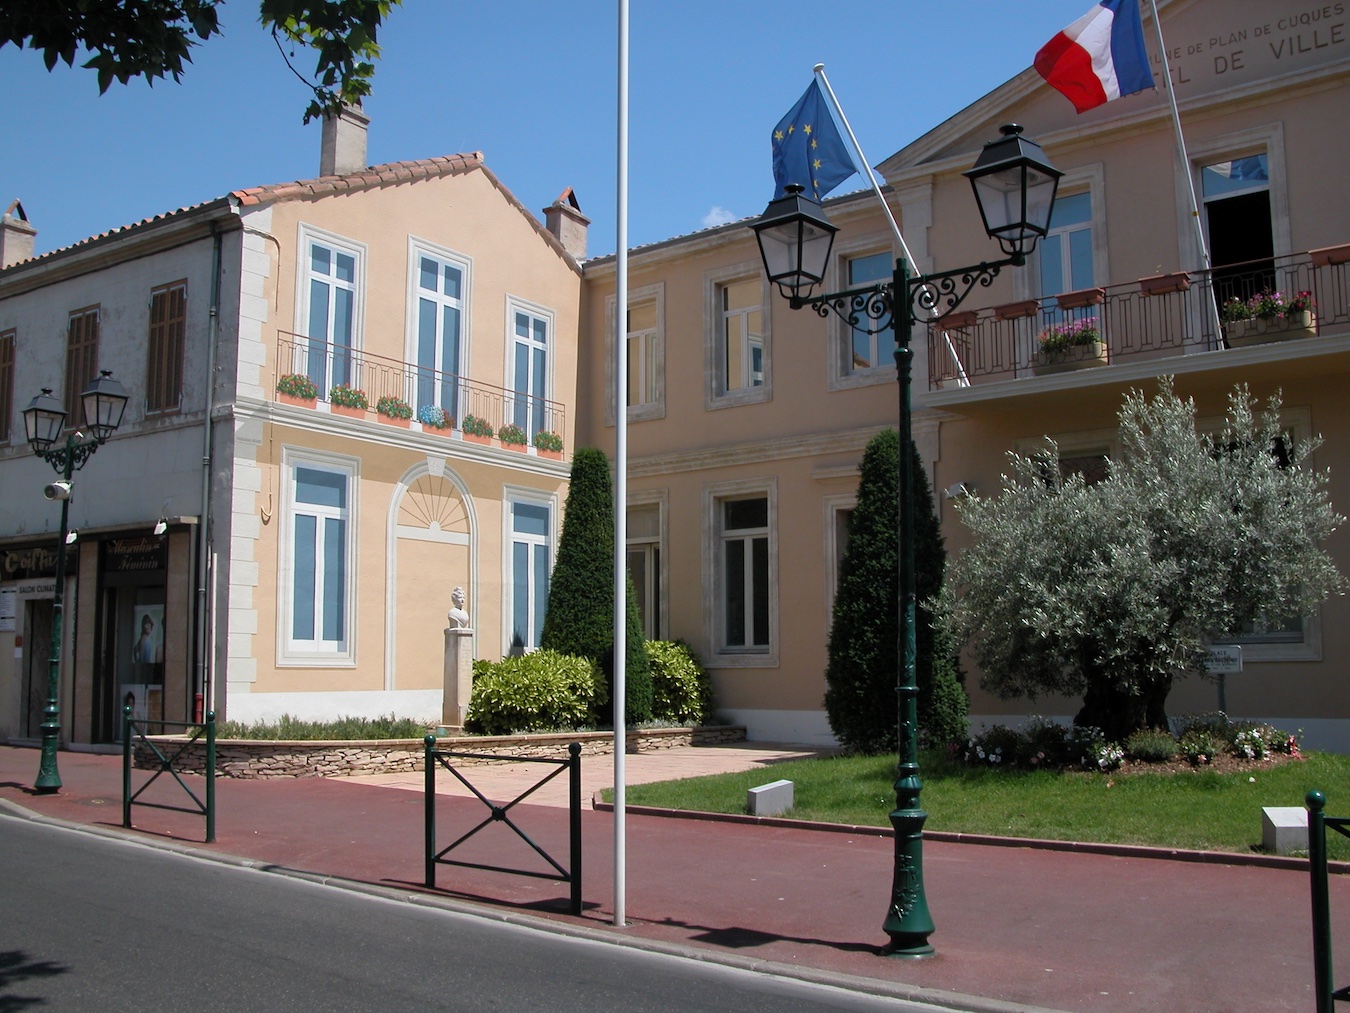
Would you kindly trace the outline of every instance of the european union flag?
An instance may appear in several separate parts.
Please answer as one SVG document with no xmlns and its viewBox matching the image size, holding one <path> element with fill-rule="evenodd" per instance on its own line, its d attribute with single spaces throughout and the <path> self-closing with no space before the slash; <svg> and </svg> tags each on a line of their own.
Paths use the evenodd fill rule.
<svg viewBox="0 0 1350 1013">
<path fill-rule="evenodd" d="M 772 135 L 773 167 L 776 185 L 775 199 L 782 196 L 787 185 L 799 184 L 818 201 L 856 171 L 852 158 L 829 112 L 817 80 L 813 81 L 801 98 L 775 128 Z"/>
</svg>

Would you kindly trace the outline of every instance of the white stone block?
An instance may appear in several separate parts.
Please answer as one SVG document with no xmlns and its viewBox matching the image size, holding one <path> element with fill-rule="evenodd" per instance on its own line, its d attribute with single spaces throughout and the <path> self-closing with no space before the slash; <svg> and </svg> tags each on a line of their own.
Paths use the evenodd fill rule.
<svg viewBox="0 0 1350 1013">
<path fill-rule="evenodd" d="M 794 783 L 787 780 L 779 780 L 768 784 L 749 789 L 747 793 L 747 809 L 749 814 L 759 816 L 777 816 L 791 808 L 794 803 Z"/>
<path fill-rule="evenodd" d="M 1307 810 L 1301 807 L 1262 807 L 1262 833 L 1263 847 L 1267 852 L 1280 855 L 1287 855 L 1294 851 L 1306 851 L 1308 847 Z"/>
</svg>

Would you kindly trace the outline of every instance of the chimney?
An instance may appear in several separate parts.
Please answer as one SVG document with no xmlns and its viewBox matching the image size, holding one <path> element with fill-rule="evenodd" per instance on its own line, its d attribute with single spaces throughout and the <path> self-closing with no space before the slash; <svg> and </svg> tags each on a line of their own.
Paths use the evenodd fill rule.
<svg viewBox="0 0 1350 1013">
<path fill-rule="evenodd" d="M 32 259 L 34 255 L 36 230 L 29 222 L 20 201 L 15 199 L 0 218 L 0 270 L 23 261 Z"/>
<path fill-rule="evenodd" d="M 320 176 L 347 174 L 367 168 L 367 132 L 369 118 L 362 113 L 360 106 L 343 106 L 336 115 L 327 114 L 323 117 L 322 126 Z"/>
<path fill-rule="evenodd" d="M 567 187 L 559 196 L 552 205 L 544 210 L 546 227 L 559 241 L 569 255 L 579 261 L 585 259 L 587 247 L 587 234 L 590 221 L 579 209 L 579 205 L 571 187 Z"/>
</svg>

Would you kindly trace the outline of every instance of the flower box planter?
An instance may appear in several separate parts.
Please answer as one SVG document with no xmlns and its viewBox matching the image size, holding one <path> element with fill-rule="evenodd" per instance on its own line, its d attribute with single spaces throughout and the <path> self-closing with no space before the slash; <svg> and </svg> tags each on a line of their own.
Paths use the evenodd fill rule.
<svg viewBox="0 0 1350 1013">
<path fill-rule="evenodd" d="M 1155 296 L 1180 292 L 1188 290 L 1190 286 L 1190 278 L 1186 272 L 1162 274 L 1139 279 L 1141 293 L 1146 296 Z"/>
<path fill-rule="evenodd" d="M 281 392 L 277 392 L 277 398 L 278 402 L 290 405 L 311 408 L 315 408 L 317 401 L 317 397 L 310 397 L 306 398 Z"/>
<path fill-rule="evenodd" d="M 993 313 L 998 320 L 1008 320 L 1031 316 L 1039 311 L 1039 301 L 1035 299 L 1030 299 L 994 307 Z"/>
<path fill-rule="evenodd" d="M 377 412 L 376 417 L 378 421 L 384 424 L 392 426 L 406 429 L 410 428 L 410 419 L 397 418 L 383 414 Z"/>
<path fill-rule="evenodd" d="M 1099 287 L 1076 291 L 1060 293 L 1055 298 L 1058 306 L 1063 309 L 1072 309 L 1101 304 L 1105 298 L 1105 291 Z"/>
<path fill-rule="evenodd" d="M 1034 375 L 1046 375 L 1107 365 L 1107 354 L 1105 344 L 1098 342 L 1090 344 L 1074 346 L 1058 351 L 1034 353 L 1032 364 Z"/>
<path fill-rule="evenodd" d="M 535 448 L 539 457 L 555 460 L 562 460 L 562 451 L 547 450 L 539 448 Z"/>
<path fill-rule="evenodd" d="M 1259 344 L 1314 336 L 1315 332 L 1315 318 L 1311 309 L 1281 317 L 1231 321 L 1225 325 L 1227 341 L 1230 347 L 1246 347 Z"/>
<path fill-rule="evenodd" d="M 493 437 L 467 432 L 461 432 L 462 441 L 466 442 L 484 445 L 490 445 Z"/>
<path fill-rule="evenodd" d="M 345 416 L 357 419 L 365 419 L 367 409 L 337 404 L 330 403 L 330 411 L 332 414 Z"/>
<path fill-rule="evenodd" d="M 528 448 L 526 444 L 510 442 L 502 442 L 503 449 L 514 451 L 522 453 L 526 453 Z"/>
</svg>

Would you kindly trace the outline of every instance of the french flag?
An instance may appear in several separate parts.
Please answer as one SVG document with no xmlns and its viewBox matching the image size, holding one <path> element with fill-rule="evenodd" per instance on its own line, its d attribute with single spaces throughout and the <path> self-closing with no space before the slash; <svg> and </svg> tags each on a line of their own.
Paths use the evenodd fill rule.
<svg viewBox="0 0 1350 1013">
<path fill-rule="evenodd" d="M 1036 55 L 1033 66 L 1045 80 L 1069 99 L 1079 114 L 1107 102 L 1155 86 L 1146 51 L 1138 0 L 1102 0 L 1096 6 L 1054 37 Z"/>
</svg>

